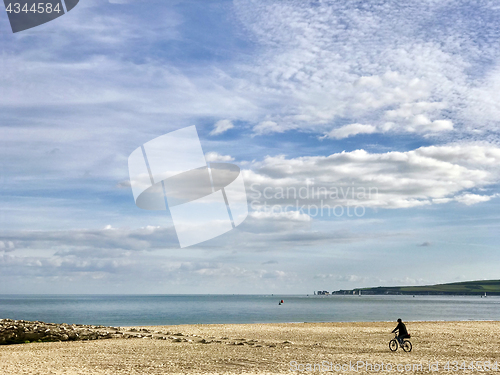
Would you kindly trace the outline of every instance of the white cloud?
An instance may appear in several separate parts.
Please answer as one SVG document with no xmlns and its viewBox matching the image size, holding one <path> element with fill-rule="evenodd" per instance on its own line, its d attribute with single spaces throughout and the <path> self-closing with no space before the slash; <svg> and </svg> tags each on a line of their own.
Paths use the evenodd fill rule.
<svg viewBox="0 0 500 375">
<path fill-rule="evenodd" d="M 453 122 L 449 120 L 437 120 L 431 121 L 428 116 L 419 112 L 433 111 L 437 108 L 445 108 L 441 103 L 436 103 L 418 102 L 416 103 L 406 103 L 398 109 L 386 111 L 384 118 L 392 120 L 388 122 L 381 122 L 376 126 L 356 123 L 342 126 L 334 129 L 324 135 L 320 139 L 328 138 L 333 139 L 342 139 L 361 134 L 385 133 L 391 131 L 396 133 L 401 132 L 417 133 L 426 136 L 432 136 L 438 133 L 453 130 L 454 128 Z"/>
<path fill-rule="evenodd" d="M 205 155 L 205 159 L 209 162 L 229 162 L 234 160 L 234 158 L 229 155 L 222 155 L 216 152 L 207 152 Z"/>
<path fill-rule="evenodd" d="M 412 118 L 408 126 L 406 126 L 406 130 L 410 132 L 424 133 L 429 135 L 433 133 L 453 130 L 453 123 L 449 120 L 439 120 L 431 121 L 426 115 L 420 114 Z"/>
<path fill-rule="evenodd" d="M 321 137 L 322 138 L 341 139 L 350 137 L 355 135 L 362 134 L 371 134 L 377 132 L 377 127 L 370 125 L 365 125 L 356 123 L 354 124 L 349 124 L 333 130 Z"/>
<path fill-rule="evenodd" d="M 492 195 L 490 196 L 486 195 L 468 194 L 464 194 L 456 197 L 455 196 L 455 200 L 466 205 L 472 205 L 483 202 L 487 202 L 498 195 Z"/>
<path fill-rule="evenodd" d="M 431 131 L 437 132 L 444 131 L 452 130 L 453 129 L 453 125 L 452 121 L 448 120 L 436 120 L 432 122 L 432 127 Z"/>
<path fill-rule="evenodd" d="M 226 120 L 220 120 L 214 124 L 214 128 L 210 133 L 210 135 L 218 135 L 223 133 L 230 129 L 234 128 L 234 127 L 233 123 L 229 120 L 225 119 Z"/>
<path fill-rule="evenodd" d="M 263 121 L 253 127 L 254 134 L 261 135 L 275 133 L 282 133 L 291 128 L 289 128 L 281 124 L 279 124 L 273 121 Z"/>
<path fill-rule="evenodd" d="M 250 217 L 258 219 L 285 219 L 293 221 L 304 221 L 306 222 L 311 221 L 311 217 L 307 214 L 296 211 L 276 212 L 256 211 L 250 213 Z"/>
<path fill-rule="evenodd" d="M 249 196 L 256 209 L 265 205 L 294 206 L 297 202 L 318 206 L 322 204 L 350 206 L 361 204 L 366 207 L 395 208 L 405 208 L 446 203 L 453 199 L 468 204 L 489 200 L 492 196 L 470 194 L 469 190 L 487 187 L 500 181 L 500 148 L 487 145 L 449 145 L 424 147 L 405 152 L 369 153 L 363 150 L 348 152 L 336 153 L 329 156 L 313 156 L 287 159 L 283 156 L 267 157 L 262 161 L 253 163 L 250 170 L 243 171 Z"/>
</svg>

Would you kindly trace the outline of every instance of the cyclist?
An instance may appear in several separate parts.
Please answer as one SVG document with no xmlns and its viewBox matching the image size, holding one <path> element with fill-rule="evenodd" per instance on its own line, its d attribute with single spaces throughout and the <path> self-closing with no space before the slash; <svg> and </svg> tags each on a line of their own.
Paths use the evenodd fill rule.
<svg viewBox="0 0 500 375">
<path fill-rule="evenodd" d="M 398 330 L 398 334 L 397 338 L 400 344 L 404 343 L 403 342 L 403 339 L 407 338 L 411 337 L 410 336 L 405 325 L 400 318 L 397 320 L 398 324 L 397 327 L 391 332 L 394 333 Z"/>
</svg>

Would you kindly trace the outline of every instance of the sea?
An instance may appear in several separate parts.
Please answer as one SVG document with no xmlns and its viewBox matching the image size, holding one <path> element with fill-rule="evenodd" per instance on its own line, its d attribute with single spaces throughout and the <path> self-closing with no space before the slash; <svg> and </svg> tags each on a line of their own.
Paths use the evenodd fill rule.
<svg viewBox="0 0 500 375">
<path fill-rule="evenodd" d="M 450 321 L 491 320 L 500 321 L 500 296 L 434 296 L 372 295 L 326 296 L 304 295 L 0 295 L 0 318 L 61 323 L 115 326 L 248 323 L 381 321 L 396 321 L 399 317 L 405 321 Z"/>
</svg>

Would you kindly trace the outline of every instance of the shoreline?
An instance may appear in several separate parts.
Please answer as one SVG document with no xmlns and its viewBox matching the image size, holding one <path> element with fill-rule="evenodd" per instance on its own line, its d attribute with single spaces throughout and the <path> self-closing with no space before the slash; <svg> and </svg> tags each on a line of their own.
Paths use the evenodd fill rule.
<svg viewBox="0 0 500 375">
<path fill-rule="evenodd" d="M 135 328 L 158 327 L 172 327 L 195 326 L 228 326 L 251 325 L 279 325 L 283 324 L 287 325 L 302 324 L 378 324 L 376 323 L 385 324 L 397 324 L 395 321 L 389 320 L 387 321 L 320 321 L 316 322 L 312 321 L 308 322 L 262 322 L 240 323 L 194 323 L 176 324 L 154 325 L 121 325 L 120 328 Z M 404 323 L 457 323 L 476 322 L 480 323 L 483 322 L 500 323 L 500 320 L 478 320 L 473 319 L 469 320 L 404 320 Z"/>
<path fill-rule="evenodd" d="M 0 318 L 0 321 L 5 320 L 16 322 L 32 322 L 56 325 L 91 326 L 105 328 L 134 328 L 157 327 L 172 327 L 195 326 L 215 326 L 219 325 L 228 326 L 251 325 L 269 325 L 292 324 L 374 324 L 378 323 L 383 324 L 396 324 L 395 320 L 354 321 L 295 321 L 273 322 L 264 321 L 260 322 L 227 323 L 192 323 L 170 324 L 125 324 L 105 325 L 98 323 L 85 323 L 87 324 L 46 321 L 29 321 L 24 319 Z M 404 323 L 450 323 L 479 322 L 496 322 L 500 323 L 500 320 L 490 319 L 471 319 L 431 320 L 406 320 L 405 318 Z"/>
</svg>

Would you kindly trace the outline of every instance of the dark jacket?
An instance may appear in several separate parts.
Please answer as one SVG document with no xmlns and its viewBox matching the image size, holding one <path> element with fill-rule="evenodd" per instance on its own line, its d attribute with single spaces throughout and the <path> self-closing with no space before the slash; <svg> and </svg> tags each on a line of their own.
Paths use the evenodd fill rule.
<svg viewBox="0 0 500 375">
<path fill-rule="evenodd" d="M 399 335 L 401 336 L 405 335 L 409 335 L 408 334 L 405 324 L 403 322 L 399 322 L 397 326 L 392 332 L 393 333 L 397 331 L 399 331 Z"/>
</svg>

